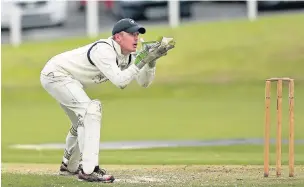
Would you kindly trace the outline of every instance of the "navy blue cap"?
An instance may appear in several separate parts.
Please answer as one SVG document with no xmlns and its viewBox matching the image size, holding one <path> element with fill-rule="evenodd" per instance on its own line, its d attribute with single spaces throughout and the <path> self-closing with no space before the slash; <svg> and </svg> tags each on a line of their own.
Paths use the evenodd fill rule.
<svg viewBox="0 0 304 187">
<path fill-rule="evenodd" d="M 112 35 L 114 35 L 122 31 L 130 33 L 140 32 L 138 33 L 143 34 L 146 32 L 146 29 L 140 25 L 136 23 L 133 19 L 127 18 L 126 18 L 119 20 L 114 26 L 112 31 Z"/>
</svg>

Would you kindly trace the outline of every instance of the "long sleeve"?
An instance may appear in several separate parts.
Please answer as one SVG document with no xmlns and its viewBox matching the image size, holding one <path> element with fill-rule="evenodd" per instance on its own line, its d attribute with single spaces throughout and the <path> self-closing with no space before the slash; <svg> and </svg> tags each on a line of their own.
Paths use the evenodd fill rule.
<svg viewBox="0 0 304 187">
<path fill-rule="evenodd" d="M 116 56 L 115 52 L 112 47 L 106 44 L 104 45 L 99 45 L 95 47 L 92 49 L 90 57 L 98 69 L 102 72 L 104 76 L 108 78 L 113 84 L 122 89 L 126 87 L 136 76 L 138 74 L 139 70 L 137 66 L 133 64 L 126 69 L 122 71 L 119 68 L 116 63 Z"/>
<path fill-rule="evenodd" d="M 151 85 L 152 81 L 154 80 L 156 68 L 155 66 L 150 67 L 149 64 L 146 64 L 139 72 L 137 76 L 136 75 L 136 79 L 139 85 L 143 87 L 149 87 L 147 86 Z"/>
</svg>

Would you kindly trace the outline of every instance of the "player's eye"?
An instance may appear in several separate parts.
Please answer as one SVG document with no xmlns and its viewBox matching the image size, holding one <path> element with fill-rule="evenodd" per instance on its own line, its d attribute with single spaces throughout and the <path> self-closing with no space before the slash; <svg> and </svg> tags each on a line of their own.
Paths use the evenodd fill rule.
<svg viewBox="0 0 304 187">
<path fill-rule="evenodd" d="M 131 34 L 134 36 L 138 36 L 139 34 L 139 32 L 136 32 Z"/>
</svg>

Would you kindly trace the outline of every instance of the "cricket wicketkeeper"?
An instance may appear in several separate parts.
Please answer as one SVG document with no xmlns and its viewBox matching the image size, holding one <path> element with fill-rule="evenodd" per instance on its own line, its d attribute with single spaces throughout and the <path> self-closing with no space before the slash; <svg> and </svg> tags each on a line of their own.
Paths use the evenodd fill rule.
<svg viewBox="0 0 304 187">
<path fill-rule="evenodd" d="M 144 34 L 147 30 L 131 19 L 122 19 L 115 24 L 112 31 L 112 36 L 106 39 L 102 39 L 95 42 L 57 55 L 49 60 L 41 72 L 40 80 L 43 87 L 54 99 L 56 99 L 71 121 L 71 127 L 67 135 L 65 148 L 62 163 L 60 167 L 60 174 L 65 175 L 78 175 L 78 179 L 83 181 L 100 182 L 113 182 L 115 178 L 111 175 L 107 175 L 105 170 L 99 167 L 99 153 L 100 133 L 102 114 L 102 106 L 100 101 L 96 99 L 90 99 L 84 90 L 84 86 L 90 84 L 97 84 L 109 81 L 121 89 L 125 88 L 134 78 L 140 86 L 147 87 L 152 83 L 155 75 L 155 70 L 156 60 L 167 54 L 167 52 L 175 46 L 175 41 L 171 38 L 162 37 L 154 41 L 148 42 L 141 41 L 141 49 L 137 51 L 137 47 L 139 40 L 139 34 Z"/>
</svg>

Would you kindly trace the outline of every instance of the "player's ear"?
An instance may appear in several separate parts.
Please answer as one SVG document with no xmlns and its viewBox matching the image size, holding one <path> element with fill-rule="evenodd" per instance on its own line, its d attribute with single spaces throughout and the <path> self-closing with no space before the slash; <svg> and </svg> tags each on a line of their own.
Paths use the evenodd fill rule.
<svg viewBox="0 0 304 187">
<path fill-rule="evenodd" d="M 120 33 L 116 33 L 114 36 L 115 40 L 117 41 L 121 41 L 123 34 L 123 32 L 118 32 Z"/>
<path fill-rule="evenodd" d="M 118 33 L 114 34 L 113 37 L 114 41 L 118 42 L 119 40 Z"/>
</svg>

